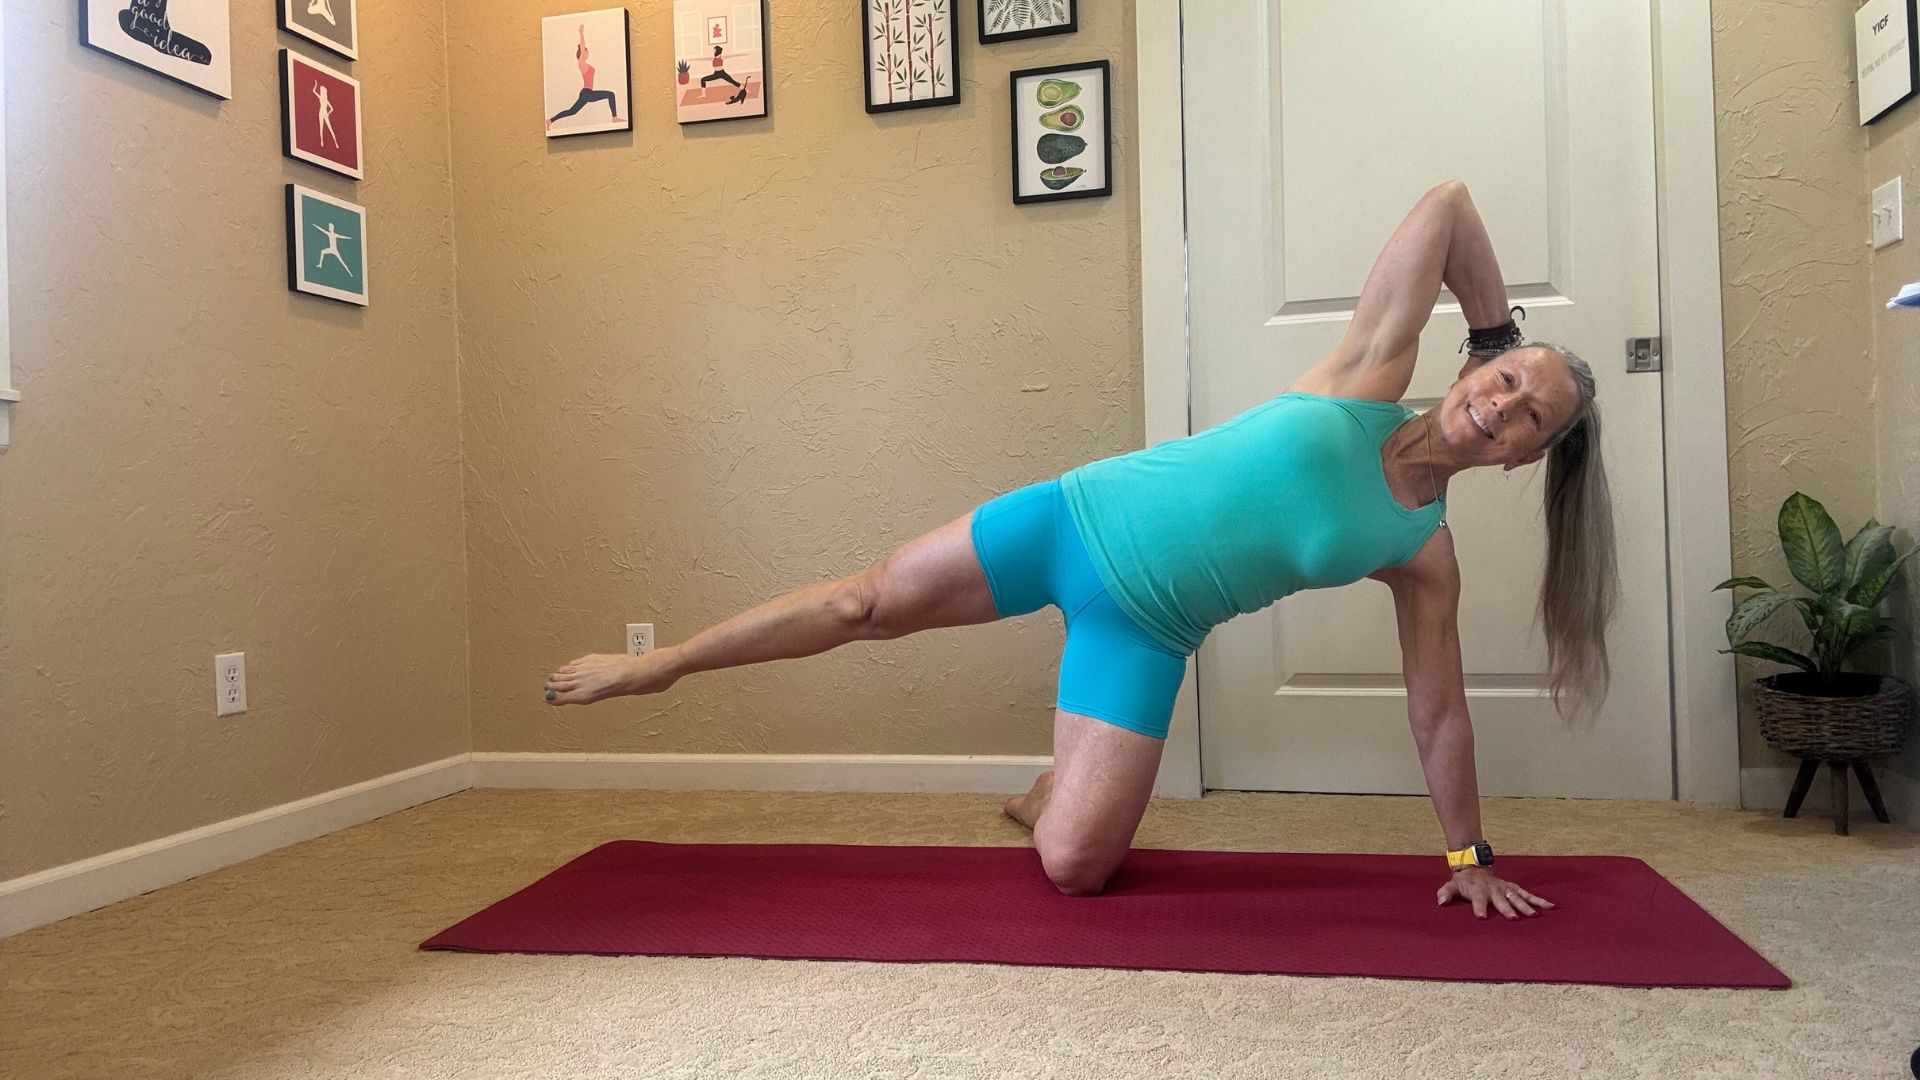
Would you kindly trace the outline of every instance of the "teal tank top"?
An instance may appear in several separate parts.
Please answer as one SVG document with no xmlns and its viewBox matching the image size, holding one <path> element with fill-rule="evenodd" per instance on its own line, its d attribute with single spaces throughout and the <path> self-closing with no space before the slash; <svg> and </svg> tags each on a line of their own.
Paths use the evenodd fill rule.
<svg viewBox="0 0 1920 1080">
<path fill-rule="evenodd" d="M 1336 587 L 1413 558 L 1444 518 L 1444 499 L 1410 510 L 1392 497 L 1380 457 L 1386 437 L 1416 413 L 1397 403 L 1289 392 L 1202 432 L 1074 469 L 1061 477 L 1061 488 L 1097 573 L 1116 603 L 1162 644 L 1184 655 L 1194 652 L 1213 627 L 1303 589 Z"/>
</svg>

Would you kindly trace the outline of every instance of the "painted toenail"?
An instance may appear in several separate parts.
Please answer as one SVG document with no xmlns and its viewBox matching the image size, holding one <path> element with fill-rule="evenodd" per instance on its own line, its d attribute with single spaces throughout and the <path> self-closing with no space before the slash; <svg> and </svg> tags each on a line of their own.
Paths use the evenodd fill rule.
<svg viewBox="0 0 1920 1080">
<path fill-rule="evenodd" d="M 545 698 L 547 701 L 551 701 L 555 700 L 557 696 L 554 690 L 548 689 L 545 693 Z"/>
</svg>

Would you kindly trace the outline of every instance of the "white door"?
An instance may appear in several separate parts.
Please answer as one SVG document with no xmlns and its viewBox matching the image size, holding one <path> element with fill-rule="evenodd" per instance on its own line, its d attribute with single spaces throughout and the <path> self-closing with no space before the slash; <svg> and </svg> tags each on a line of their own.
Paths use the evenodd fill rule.
<svg viewBox="0 0 1920 1080">
<path fill-rule="evenodd" d="M 1192 430 L 1205 430 L 1282 391 L 1339 340 L 1371 263 L 1397 223 L 1425 190 L 1445 179 L 1465 180 L 1487 224 L 1527 337 L 1566 345 L 1592 362 L 1604 421 L 1604 458 L 1614 494 L 1623 594 L 1610 639 L 1613 692 L 1592 728 L 1568 730 L 1544 696 L 1544 647 L 1532 619 L 1546 542 L 1540 506 L 1544 464 L 1512 474 L 1480 469 L 1451 482 L 1449 516 L 1463 572 L 1461 635 L 1482 794 L 1668 799 L 1672 789 L 1660 375 L 1626 372 L 1625 339 L 1659 334 L 1652 77 L 1649 0 L 1474 0 L 1441 4 L 1390 0 L 1189 0 L 1184 4 L 1183 81 L 1191 279 Z M 1302 592 L 1216 629 L 1198 655 L 1203 782 L 1207 788 L 1421 794 L 1427 790 L 1409 730 L 1391 596 L 1384 585 L 1366 580 L 1341 589 Z M 1445 293 L 1425 335 L 1407 406 L 1430 408 L 1459 372 L 1464 323 Z"/>
</svg>

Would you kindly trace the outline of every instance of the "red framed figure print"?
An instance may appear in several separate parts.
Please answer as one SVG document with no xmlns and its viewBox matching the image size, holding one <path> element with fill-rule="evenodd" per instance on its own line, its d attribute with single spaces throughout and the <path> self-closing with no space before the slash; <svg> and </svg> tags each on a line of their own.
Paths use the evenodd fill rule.
<svg viewBox="0 0 1920 1080">
<path fill-rule="evenodd" d="M 360 82 L 342 73 L 284 49 L 281 53 L 281 87 L 283 130 L 283 154 L 359 180 L 364 178 Z"/>
</svg>

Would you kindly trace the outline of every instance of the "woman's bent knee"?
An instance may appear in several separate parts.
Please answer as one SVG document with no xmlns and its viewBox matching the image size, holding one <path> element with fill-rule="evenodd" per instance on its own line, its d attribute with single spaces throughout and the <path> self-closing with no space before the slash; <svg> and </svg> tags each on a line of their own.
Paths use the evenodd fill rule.
<svg viewBox="0 0 1920 1080">
<path fill-rule="evenodd" d="M 1076 897 L 1097 895 L 1103 891 L 1117 866 L 1116 862 L 1079 852 L 1070 852 L 1049 856 L 1043 852 L 1042 857 L 1043 867 L 1049 879 L 1062 894 Z"/>
</svg>

